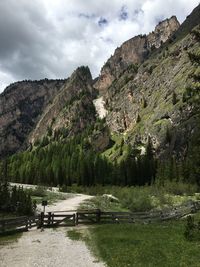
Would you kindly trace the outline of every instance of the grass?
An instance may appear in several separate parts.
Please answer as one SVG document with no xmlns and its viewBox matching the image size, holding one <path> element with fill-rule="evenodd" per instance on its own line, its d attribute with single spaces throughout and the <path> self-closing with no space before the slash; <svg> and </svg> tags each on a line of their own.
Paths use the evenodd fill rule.
<svg viewBox="0 0 200 267">
<path fill-rule="evenodd" d="M 72 240 L 73 240 L 77 241 L 82 239 L 82 233 L 78 231 L 73 229 L 74 230 L 71 230 L 67 231 L 67 236 Z"/>
<path fill-rule="evenodd" d="M 196 267 L 200 266 L 200 256 L 199 252 L 200 246 L 200 242 L 190 242 L 185 239 L 183 234 L 185 226 L 185 222 L 167 222 L 169 223 L 142 225 L 136 224 L 102 225 L 89 228 L 89 237 L 85 240 L 95 255 L 99 257 L 101 260 L 105 261 L 108 267 L 138 267 L 143 266 L 154 267 L 158 266 L 167 267 L 172 267 L 185 266 Z"/>
</svg>

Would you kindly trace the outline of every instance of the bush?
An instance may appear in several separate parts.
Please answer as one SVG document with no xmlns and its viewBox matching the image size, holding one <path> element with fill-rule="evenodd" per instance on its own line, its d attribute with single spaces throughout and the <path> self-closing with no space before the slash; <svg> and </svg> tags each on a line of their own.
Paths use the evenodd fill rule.
<svg viewBox="0 0 200 267">
<path fill-rule="evenodd" d="M 133 212 L 142 211 L 140 212 L 144 211 L 148 211 L 152 209 L 153 207 L 152 203 L 151 202 L 151 198 L 149 196 L 139 195 L 140 194 L 132 196 L 131 200 L 130 198 L 130 203 L 128 204 L 128 208 Z"/>
<path fill-rule="evenodd" d="M 31 196 L 44 197 L 46 196 L 46 192 L 45 188 L 41 186 L 38 186 L 34 189 L 30 189 L 28 190 Z"/>
<path fill-rule="evenodd" d="M 116 190 L 117 188 L 114 190 L 113 195 L 117 197 L 121 202 L 123 206 L 124 207 L 129 209 L 133 212 L 138 211 L 147 211 L 152 209 L 153 207 L 152 200 L 151 202 L 150 187 L 131 187 L 129 188 L 121 188 L 121 190 Z"/>
</svg>

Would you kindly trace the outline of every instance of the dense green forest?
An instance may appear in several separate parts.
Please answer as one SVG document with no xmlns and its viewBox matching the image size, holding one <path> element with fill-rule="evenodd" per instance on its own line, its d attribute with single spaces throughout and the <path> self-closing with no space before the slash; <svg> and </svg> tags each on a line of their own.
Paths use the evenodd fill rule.
<svg viewBox="0 0 200 267">
<path fill-rule="evenodd" d="M 200 184 L 199 175 L 199 143 L 199 131 L 191 140 L 187 157 L 182 161 L 178 161 L 175 157 L 171 156 L 163 161 L 161 161 L 155 157 L 152 146 L 151 139 L 149 138 L 146 148 L 145 154 L 141 155 L 136 148 L 129 146 L 127 155 L 120 161 L 115 160 L 113 161 L 101 154 L 96 152 L 90 144 L 89 137 L 93 129 L 91 126 L 90 129 L 76 136 L 60 141 L 45 142 L 42 140 L 38 146 L 34 147 L 29 151 L 17 154 L 1 162 L 0 169 L 0 175 L 10 181 L 22 183 L 46 185 L 51 186 L 70 186 L 75 183 L 82 186 L 107 185 L 132 186 L 153 184 L 156 180 L 161 184 L 168 180 L 196 183 Z"/>
<path fill-rule="evenodd" d="M 89 142 L 88 131 L 85 132 L 66 141 L 58 142 L 54 141 L 49 144 L 44 146 L 43 140 L 38 147 L 35 147 L 30 151 L 14 155 L 8 159 L 6 164 L 7 166 L 6 178 L 10 181 L 14 181 L 22 183 L 29 183 L 56 186 L 69 185 L 76 182 L 78 185 L 89 186 L 100 184 L 103 185 L 107 185 L 111 184 L 125 186 L 150 184 L 155 179 L 156 163 L 153 156 L 151 141 L 149 141 L 147 145 L 146 154 L 141 156 L 135 156 L 132 152 L 131 147 L 127 157 L 119 163 L 117 161 L 113 162 L 110 161 L 105 157 L 94 151 Z M 1 165 L 1 174 L 3 177 L 5 163 L 5 160 Z"/>
</svg>

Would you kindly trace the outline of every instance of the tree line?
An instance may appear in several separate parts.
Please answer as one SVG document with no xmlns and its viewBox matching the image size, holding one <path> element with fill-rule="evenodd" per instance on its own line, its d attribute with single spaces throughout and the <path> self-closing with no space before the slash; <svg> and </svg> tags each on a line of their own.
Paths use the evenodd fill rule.
<svg viewBox="0 0 200 267">
<path fill-rule="evenodd" d="M 87 134 L 83 133 L 64 141 L 52 142 L 44 147 L 39 146 L 31 151 L 28 151 L 11 156 L 7 161 L 7 170 L 5 175 L 5 163 L 2 162 L 0 168 L 1 172 L 10 181 L 22 183 L 46 185 L 51 186 L 69 186 L 72 184 L 76 183 L 83 186 L 106 185 L 117 185 L 126 186 L 150 184 L 155 179 L 156 169 L 156 162 L 153 155 L 152 145 L 150 139 L 147 145 L 145 155 L 135 155 L 131 149 L 126 158 L 118 162 L 117 159 L 113 162 L 95 151 L 91 146 Z"/>
</svg>

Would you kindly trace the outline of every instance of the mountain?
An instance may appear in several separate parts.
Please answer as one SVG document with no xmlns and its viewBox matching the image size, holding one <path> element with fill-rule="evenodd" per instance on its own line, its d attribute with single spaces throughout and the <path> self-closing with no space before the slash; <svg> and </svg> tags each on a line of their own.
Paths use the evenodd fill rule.
<svg viewBox="0 0 200 267">
<path fill-rule="evenodd" d="M 130 67 L 134 65 L 139 64 L 145 60 L 151 52 L 153 50 L 160 47 L 164 42 L 166 42 L 179 27 L 180 25 L 176 17 L 172 15 L 172 17 L 161 22 L 156 26 L 155 30 L 147 35 L 140 35 L 133 38 L 123 43 L 120 47 L 115 50 L 114 55 L 110 57 L 101 70 L 101 73 L 98 79 L 94 85 L 95 88 L 101 92 L 102 91 L 107 89 L 115 79 L 118 79 L 123 72 L 130 66 Z"/>
<path fill-rule="evenodd" d="M 0 135 L 1 139 L 0 148 L 1 158 L 29 148 L 26 152 L 17 154 L 9 159 L 9 178 L 17 181 L 55 184 L 70 184 L 74 182 L 85 185 L 93 185 L 97 183 L 107 184 L 140 185 L 153 182 L 158 175 L 164 179 L 181 179 L 200 183 L 199 178 L 200 171 L 199 162 L 200 119 L 199 102 L 200 62 L 199 52 L 200 30 L 200 4 L 186 19 L 181 26 L 174 16 L 159 23 L 153 32 L 147 35 L 134 37 L 121 45 L 108 60 L 102 68 L 100 75 L 93 81 L 88 67 L 79 67 L 67 80 L 46 80 L 30 82 L 19 82 L 9 86 L 0 96 Z"/>
<path fill-rule="evenodd" d="M 27 81 L 17 82 L 8 86 L 5 90 L 0 96 L 0 157 L 15 153 L 20 150 L 24 150 L 27 146 L 28 136 L 31 131 L 35 127 L 38 120 L 40 116 L 44 111 L 46 106 L 51 102 L 65 82 L 65 80 L 49 80 L 46 79 L 38 81 Z"/>
<path fill-rule="evenodd" d="M 88 67 L 79 67 L 65 83 L 49 105 L 47 105 L 44 111 L 41 115 L 39 120 L 29 138 L 30 142 L 32 143 L 38 139 L 46 135 L 48 129 L 51 129 L 52 132 L 56 132 L 57 130 L 68 129 L 66 135 L 73 135 L 83 130 L 86 126 L 89 120 L 91 122 L 95 120 L 95 109 L 92 101 L 95 93 L 91 83 L 93 83 L 92 78 L 90 71 Z"/>
</svg>

